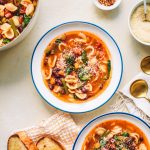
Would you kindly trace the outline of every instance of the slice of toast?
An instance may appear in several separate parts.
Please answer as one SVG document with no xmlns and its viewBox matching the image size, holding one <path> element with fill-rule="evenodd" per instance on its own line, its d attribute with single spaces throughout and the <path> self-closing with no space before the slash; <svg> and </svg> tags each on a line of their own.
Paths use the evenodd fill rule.
<svg viewBox="0 0 150 150">
<path fill-rule="evenodd" d="M 20 139 L 17 135 L 10 137 L 8 141 L 8 150 L 27 150 L 27 149 Z"/>
<path fill-rule="evenodd" d="M 38 150 L 62 150 L 64 149 L 60 146 L 61 145 L 52 139 L 48 137 L 45 137 L 41 139 L 37 144 L 37 146 Z"/>
</svg>

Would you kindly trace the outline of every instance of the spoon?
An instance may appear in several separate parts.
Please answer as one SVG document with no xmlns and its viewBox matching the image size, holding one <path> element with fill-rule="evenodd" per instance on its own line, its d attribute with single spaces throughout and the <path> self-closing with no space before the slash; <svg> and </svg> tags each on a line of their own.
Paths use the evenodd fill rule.
<svg viewBox="0 0 150 150">
<path fill-rule="evenodd" d="M 131 84 L 130 88 L 130 92 L 133 97 L 138 98 L 144 98 L 150 102 L 150 99 L 148 98 L 147 97 L 148 89 L 148 85 L 146 81 L 142 79 L 140 79 L 135 81 Z"/>
<path fill-rule="evenodd" d="M 150 75 L 150 56 L 145 57 L 141 62 L 141 65 L 140 65 L 143 72 L 149 75 Z"/>
<path fill-rule="evenodd" d="M 144 0 L 144 9 L 145 21 L 147 21 L 147 0 Z"/>
</svg>

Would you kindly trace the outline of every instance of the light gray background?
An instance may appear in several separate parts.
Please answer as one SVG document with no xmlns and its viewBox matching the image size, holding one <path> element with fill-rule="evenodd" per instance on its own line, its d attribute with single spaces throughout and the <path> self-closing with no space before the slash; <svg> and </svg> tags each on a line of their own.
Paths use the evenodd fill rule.
<svg viewBox="0 0 150 150">
<path fill-rule="evenodd" d="M 139 65 L 142 58 L 150 54 L 150 48 L 142 45 L 136 42 L 132 37 L 129 32 L 128 25 L 128 19 L 129 13 L 131 9 L 138 0 L 123 0 L 119 8 L 109 12 L 104 12 L 100 10 L 93 5 L 92 0 L 41 0 L 41 4 L 40 13 L 36 24 L 34 28 L 25 40 L 21 43 L 15 47 L 11 49 L 6 51 L 0 52 L 0 150 L 6 150 L 7 139 L 11 133 L 13 131 L 36 124 L 42 120 L 47 118 L 54 114 L 55 109 L 50 106 L 45 102 L 41 98 L 36 91 L 33 85 L 30 74 L 30 65 L 31 57 L 34 47 L 41 36 L 48 30 L 54 26 L 67 21 L 72 21 L 76 20 L 87 21 L 94 23 L 106 29 L 116 40 L 121 49 L 124 61 L 124 73 L 122 82 L 120 88 L 124 86 L 130 79 L 140 71 Z M 112 105 L 115 100 L 116 96 L 114 96 L 105 106 L 97 110 L 90 113 L 83 114 L 77 115 L 72 115 L 78 125 L 82 126 L 88 121 L 94 117 L 103 113 L 111 111 L 109 107 Z"/>
</svg>

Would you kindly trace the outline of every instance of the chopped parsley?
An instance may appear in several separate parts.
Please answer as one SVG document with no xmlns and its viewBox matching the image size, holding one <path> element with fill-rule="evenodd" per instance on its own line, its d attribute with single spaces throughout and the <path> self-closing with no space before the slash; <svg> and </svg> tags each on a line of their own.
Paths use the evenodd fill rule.
<svg viewBox="0 0 150 150">
<path fill-rule="evenodd" d="M 87 64 L 88 60 L 87 54 L 85 50 L 82 52 L 81 58 L 84 64 Z"/>
</svg>

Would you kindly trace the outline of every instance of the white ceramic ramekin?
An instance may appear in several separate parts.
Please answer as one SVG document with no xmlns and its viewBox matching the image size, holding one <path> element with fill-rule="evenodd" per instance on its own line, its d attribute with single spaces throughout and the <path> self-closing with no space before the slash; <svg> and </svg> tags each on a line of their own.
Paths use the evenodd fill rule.
<svg viewBox="0 0 150 150">
<path fill-rule="evenodd" d="M 116 0 L 116 2 L 111 6 L 105 6 L 99 3 L 98 0 L 92 0 L 94 3 L 99 9 L 107 11 L 112 10 L 118 7 L 120 4 L 122 0 Z"/>
<path fill-rule="evenodd" d="M 133 13 L 139 6 L 143 4 L 143 0 L 139 2 L 138 2 L 132 9 L 129 15 L 128 20 L 128 25 L 130 32 L 135 39 L 142 44 L 147 45 L 145 46 L 150 46 L 150 43 L 146 42 L 143 41 L 138 38 L 133 32 L 131 25 L 131 17 Z M 150 3 L 150 0 L 147 0 L 148 3 Z"/>
<path fill-rule="evenodd" d="M 0 51 L 6 50 L 16 45 L 22 41 L 30 32 L 34 25 L 35 25 L 37 17 L 39 12 L 40 4 L 40 0 L 38 0 L 38 3 L 35 11 L 33 16 L 31 20 L 27 26 L 19 36 L 14 39 L 14 40 L 2 47 L 0 47 Z"/>
</svg>

